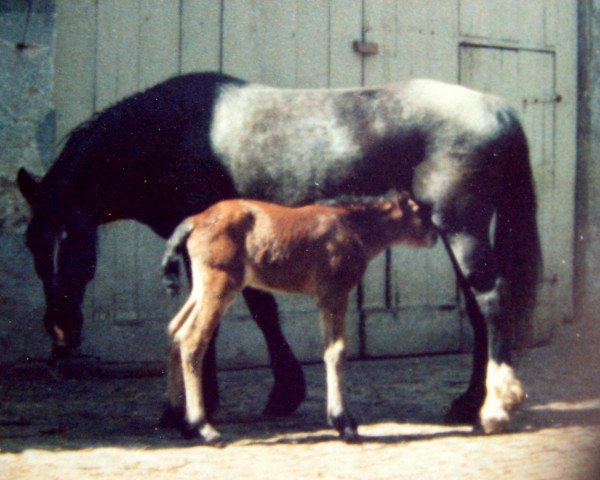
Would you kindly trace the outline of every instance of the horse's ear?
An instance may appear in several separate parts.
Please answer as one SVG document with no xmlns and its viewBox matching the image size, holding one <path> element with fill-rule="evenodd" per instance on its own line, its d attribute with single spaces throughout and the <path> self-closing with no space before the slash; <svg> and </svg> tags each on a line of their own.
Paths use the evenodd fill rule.
<svg viewBox="0 0 600 480">
<path fill-rule="evenodd" d="M 39 190 L 39 178 L 36 177 L 28 172 L 24 168 L 20 168 L 17 174 L 17 185 L 21 193 L 26 200 L 29 204 L 31 206 L 35 204 L 37 199 L 37 195 Z"/>
</svg>

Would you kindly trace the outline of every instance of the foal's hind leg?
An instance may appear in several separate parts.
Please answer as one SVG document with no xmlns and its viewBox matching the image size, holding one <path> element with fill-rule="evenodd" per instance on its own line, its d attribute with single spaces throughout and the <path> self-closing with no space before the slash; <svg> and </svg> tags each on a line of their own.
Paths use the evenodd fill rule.
<svg viewBox="0 0 600 480">
<path fill-rule="evenodd" d="M 451 249 L 469 286 L 486 325 L 488 356 L 485 378 L 485 398 L 479 414 L 480 424 L 486 433 L 495 433 L 503 431 L 508 427 L 509 413 L 520 405 L 524 397 L 524 391 L 511 364 L 510 349 L 512 323 L 507 307 L 509 301 L 506 281 L 501 277 L 490 245 L 485 235 L 463 230 L 458 233 L 450 233 L 447 238 Z M 473 232 L 484 232 L 478 229 Z"/>
<path fill-rule="evenodd" d="M 183 434 L 188 438 L 199 436 L 204 442 L 213 444 L 220 442 L 220 435 L 209 422 L 206 413 L 204 402 L 202 380 L 202 363 L 212 336 L 225 311 L 232 302 L 239 289 L 239 281 L 234 276 L 223 270 L 207 269 L 194 277 L 202 280 L 203 284 L 194 286 L 191 296 L 197 302 L 181 326 L 174 332 L 173 340 L 179 348 L 185 396 L 186 413 Z"/>
<path fill-rule="evenodd" d="M 250 288 L 245 288 L 243 292 L 244 298 L 253 317 L 265 337 L 271 361 L 274 378 L 274 385 L 263 413 L 267 415 L 275 416 L 288 415 L 294 412 L 306 397 L 306 386 L 301 365 L 295 357 L 281 330 L 275 299 L 271 294 Z"/>
</svg>

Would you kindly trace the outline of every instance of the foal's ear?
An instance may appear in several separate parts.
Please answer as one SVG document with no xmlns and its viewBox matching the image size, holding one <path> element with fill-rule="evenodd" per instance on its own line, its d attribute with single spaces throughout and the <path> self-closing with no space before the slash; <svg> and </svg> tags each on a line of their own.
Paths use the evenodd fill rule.
<svg viewBox="0 0 600 480">
<path fill-rule="evenodd" d="M 406 192 L 399 192 L 397 195 L 397 201 L 399 206 L 402 210 L 406 212 L 410 212 L 414 214 L 418 213 L 420 207 L 418 203 Z"/>
<path fill-rule="evenodd" d="M 17 174 L 16 182 L 19 189 L 21 193 L 26 200 L 30 206 L 34 205 L 36 202 L 39 189 L 39 178 L 31 174 L 24 168 L 20 168 Z"/>
</svg>

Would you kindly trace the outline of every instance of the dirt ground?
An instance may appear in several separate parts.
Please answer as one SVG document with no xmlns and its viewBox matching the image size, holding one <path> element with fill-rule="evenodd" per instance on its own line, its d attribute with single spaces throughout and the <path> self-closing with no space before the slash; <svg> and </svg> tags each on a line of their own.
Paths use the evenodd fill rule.
<svg viewBox="0 0 600 480">
<path fill-rule="evenodd" d="M 515 414 L 509 433 L 493 436 L 474 433 L 470 427 L 444 425 L 443 414 L 453 398 L 466 387 L 471 360 L 466 354 L 350 363 L 347 376 L 349 405 L 361 423 L 362 444 L 346 445 L 325 425 L 322 365 L 305 366 L 309 391 L 308 398 L 293 417 L 274 420 L 260 417 L 272 382 L 268 369 L 221 372 L 222 405 L 216 421 L 228 444 L 226 448 L 203 447 L 181 439 L 178 432 L 155 428 L 163 402 L 165 378 L 157 375 L 159 366 L 140 371 L 135 365 L 99 365 L 91 369 L 56 372 L 40 361 L 17 365 L 2 370 L 0 381 L 0 479 L 131 479 L 219 478 L 414 479 L 600 479 L 600 332 L 583 323 L 562 326 L 551 345 L 518 353 L 518 369 L 529 394 L 524 408 Z"/>
</svg>

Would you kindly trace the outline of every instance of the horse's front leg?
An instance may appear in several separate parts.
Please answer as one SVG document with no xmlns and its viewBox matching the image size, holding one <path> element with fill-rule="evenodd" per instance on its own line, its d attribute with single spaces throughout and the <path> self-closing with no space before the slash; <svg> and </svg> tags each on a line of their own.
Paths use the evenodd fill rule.
<svg viewBox="0 0 600 480">
<path fill-rule="evenodd" d="M 358 439 L 357 426 L 355 421 L 345 405 L 343 380 L 344 376 L 345 350 L 344 325 L 347 301 L 347 297 L 343 299 L 320 301 L 320 318 L 324 335 L 325 345 L 324 360 L 326 372 L 327 406 L 327 419 L 329 424 L 338 431 L 343 440 L 347 442 L 353 442 Z"/>
<path fill-rule="evenodd" d="M 269 353 L 274 377 L 274 384 L 264 411 L 264 415 L 275 416 L 290 415 L 295 411 L 306 397 L 306 385 L 301 365 L 295 357 L 281 330 L 279 321 L 276 301 L 271 294 L 250 288 L 244 288 L 243 295 L 248 307 L 254 319 L 264 335 Z"/>
<path fill-rule="evenodd" d="M 74 222 L 74 226 L 65 232 L 58 245 L 56 278 L 52 290 L 53 294 L 47 297 L 47 304 L 44 322 L 53 339 L 52 359 L 58 359 L 70 358 L 80 345 L 83 322 L 82 305 L 87 283 L 92 280 L 95 272 L 97 256 L 96 243 L 96 225 L 84 219 Z"/>
<path fill-rule="evenodd" d="M 474 392 L 485 391 L 483 403 L 479 412 L 479 421 L 485 433 L 497 433 L 506 430 L 509 422 L 509 413 L 518 407 L 524 399 L 524 391 L 512 365 L 510 355 L 512 332 L 512 322 L 507 307 L 510 300 L 507 283 L 500 275 L 491 247 L 484 235 L 478 236 L 464 231 L 459 233 L 449 234 L 447 240 L 477 306 L 486 328 L 476 339 L 487 343 L 487 363 L 484 375 L 475 369 L 481 369 L 481 365 L 475 365 L 472 383 L 485 381 L 484 385 L 470 385 Z M 482 328 L 480 320 L 476 317 L 472 320 L 477 330 Z M 479 351 L 479 361 L 484 356 Z M 471 309 L 475 309 L 475 305 L 471 305 Z M 475 347 L 482 349 L 481 345 Z"/>
</svg>

